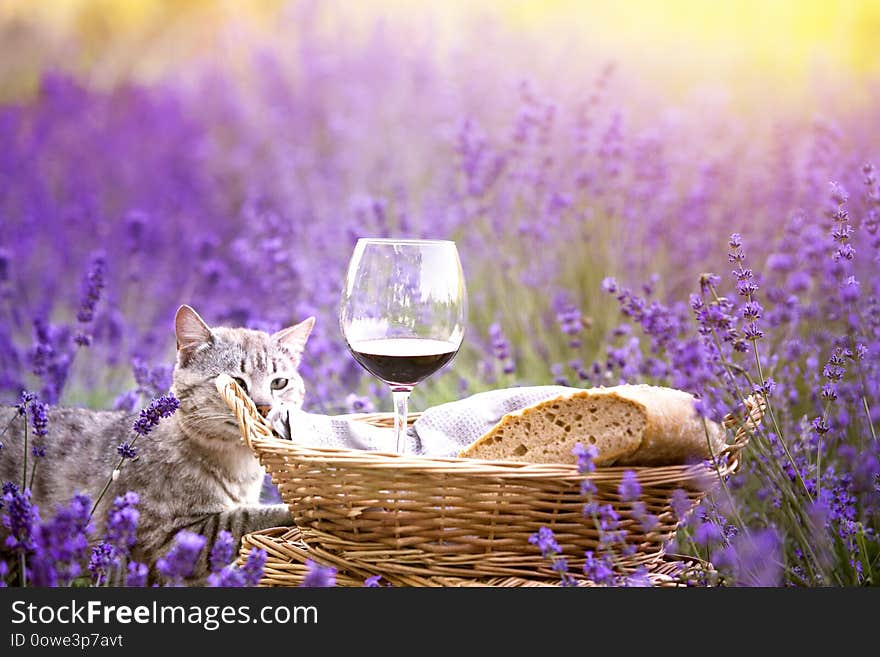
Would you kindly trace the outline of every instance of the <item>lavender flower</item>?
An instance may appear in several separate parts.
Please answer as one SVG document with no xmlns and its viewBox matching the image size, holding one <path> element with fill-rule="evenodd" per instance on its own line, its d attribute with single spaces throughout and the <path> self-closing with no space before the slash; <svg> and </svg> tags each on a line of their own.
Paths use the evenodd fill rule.
<svg viewBox="0 0 880 657">
<path fill-rule="evenodd" d="M 117 452 L 120 457 L 124 459 L 132 459 L 136 457 L 138 452 L 136 447 L 129 442 L 122 442 L 117 447 Z"/>
<path fill-rule="evenodd" d="M 502 369 L 505 374 L 512 374 L 515 370 L 515 365 L 511 355 L 509 343 L 499 323 L 492 323 L 489 328 L 489 334 L 492 352 L 495 359 L 502 363 Z"/>
<path fill-rule="evenodd" d="M 21 391 L 19 401 L 15 407 L 19 416 L 26 416 L 27 414 L 28 405 L 37 400 L 36 394 L 26 391 Z"/>
<path fill-rule="evenodd" d="M 21 553 L 30 553 L 34 548 L 34 535 L 40 522 L 39 509 L 31 503 L 31 491 L 26 488 L 21 492 L 13 482 L 6 482 L 3 487 L 3 505 L 2 524 L 9 531 L 5 541 L 5 546 L 13 551 Z"/>
<path fill-rule="evenodd" d="M 639 588 L 646 587 L 652 587 L 653 583 L 650 578 L 647 568 L 643 566 L 639 566 L 634 572 L 625 578 L 624 583 L 625 587 L 635 587 Z"/>
<path fill-rule="evenodd" d="M 345 403 L 350 413 L 371 413 L 375 411 L 375 407 L 371 399 L 365 396 L 359 396 L 354 393 L 350 393 L 346 398 Z"/>
<path fill-rule="evenodd" d="M 722 540 L 723 535 L 718 525 L 712 521 L 704 521 L 699 524 L 695 530 L 693 535 L 695 543 L 700 546 L 709 546 Z"/>
<path fill-rule="evenodd" d="M 300 585 L 302 587 L 334 587 L 336 584 L 336 569 L 332 567 L 322 565 L 312 559 L 308 559 L 306 563 L 307 572 Z"/>
<path fill-rule="evenodd" d="M 633 516 L 639 523 L 642 530 L 646 533 L 653 531 L 657 526 L 659 521 L 658 517 L 650 512 L 647 508 L 646 504 L 642 501 L 637 501 L 633 503 Z"/>
<path fill-rule="evenodd" d="M 216 573 L 232 562 L 234 555 L 234 543 L 232 534 L 225 530 L 218 533 L 217 537 L 211 551 L 209 561 L 210 571 Z"/>
<path fill-rule="evenodd" d="M 641 486 L 635 472 L 631 470 L 627 470 L 623 474 L 618 488 L 618 492 L 621 498 L 625 502 L 631 502 L 637 500 L 641 494 Z"/>
<path fill-rule="evenodd" d="M 169 417 L 179 408 L 179 402 L 173 394 L 169 393 L 152 401 L 147 408 L 141 410 L 139 417 L 135 422 L 133 428 L 135 433 L 142 436 L 149 434 L 158 424 L 161 419 Z"/>
<path fill-rule="evenodd" d="M 692 503 L 687 493 L 683 489 L 677 488 L 672 493 L 670 500 L 670 505 L 678 521 L 683 522 L 686 520 L 688 513 L 691 509 Z"/>
<path fill-rule="evenodd" d="M 101 253 L 93 257 L 86 279 L 86 291 L 77 314 L 77 320 L 83 324 L 89 323 L 93 321 L 95 308 L 97 303 L 100 299 L 101 291 L 104 287 L 104 272 L 106 265 L 106 259 Z"/>
<path fill-rule="evenodd" d="M 148 572 L 148 568 L 146 564 L 135 562 L 129 562 L 127 569 L 127 574 L 125 584 L 128 587 L 145 587 L 147 583 Z"/>
<path fill-rule="evenodd" d="M 548 558 L 560 553 L 562 551 L 559 545 L 556 541 L 554 533 L 550 528 L 541 526 L 538 531 L 529 537 L 529 543 L 537 546 L 543 557 Z"/>
<path fill-rule="evenodd" d="M 52 519 L 35 527 L 33 544 L 34 552 L 30 560 L 31 583 L 36 586 L 46 587 L 53 586 L 68 586 L 81 572 L 81 563 L 85 556 L 88 545 L 88 537 L 92 529 L 89 521 L 90 497 L 83 495 L 75 495 L 68 506 L 59 508 Z"/>
<path fill-rule="evenodd" d="M 598 456 L 598 449 L 593 445 L 589 445 L 585 446 L 578 442 L 573 449 L 572 452 L 576 459 L 578 470 L 581 474 L 587 474 L 595 471 L 594 459 Z"/>
<path fill-rule="evenodd" d="M 135 545 L 137 537 L 136 535 L 140 516 L 137 506 L 140 500 L 136 493 L 129 491 L 124 496 L 120 496 L 115 499 L 108 513 L 106 529 L 106 542 L 113 547 L 117 556 L 127 556 L 131 548 Z"/>
<path fill-rule="evenodd" d="M 262 577 L 267 559 L 267 554 L 264 550 L 257 548 L 252 548 L 242 568 L 243 579 L 246 586 L 257 586 Z M 333 573 L 325 572 L 321 575 L 315 574 L 316 581 L 319 581 L 320 577 L 324 577 L 328 583 L 323 585 L 316 583 L 306 584 L 305 582 L 309 577 L 308 575 L 304 580 L 302 586 L 335 586 L 335 570 L 331 569 Z"/>
<path fill-rule="evenodd" d="M 31 422 L 35 436 L 42 437 L 48 435 L 48 417 L 47 412 L 48 408 L 47 404 L 41 402 L 37 399 L 33 398 L 29 406 L 29 410 Z"/>
<path fill-rule="evenodd" d="M 103 585 L 107 580 L 110 569 L 117 563 L 115 549 L 109 543 L 102 542 L 93 547 L 91 556 L 88 565 L 88 569 L 92 576 L 94 583 L 99 586 Z"/>
<path fill-rule="evenodd" d="M 592 551 L 588 551 L 584 554 L 586 558 L 583 569 L 584 573 L 588 579 L 600 585 L 610 585 L 615 583 L 615 577 L 613 563 L 609 555 L 597 555 Z"/>
<path fill-rule="evenodd" d="M 233 588 L 240 588 L 245 586 L 245 579 L 243 571 L 235 565 L 229 565 L 209 574 L 207 580 L 208 587 Z"/>
<path fill-rule="evenodd" d="M 156 570 L 172 585 L 181 583 L 184 579 L 192 576 L 207 540 L 202 536 L 186 530 L 181 530 L 176 534 L 172 545 L 168 552 L 156 562 Z"/>
<path fill-rule="evenodd" d="M 780 584 L 782 573 L 782 563 L 780 557 L 780 541 L 776 531 L 768 529 L 750 534 L 737 536 L 728 546 L 713 553 L 713 562 L 719 569 L 726 572 L 730 580 L 739 585 L 761 587 L 774 587 Z"/>
</svg>

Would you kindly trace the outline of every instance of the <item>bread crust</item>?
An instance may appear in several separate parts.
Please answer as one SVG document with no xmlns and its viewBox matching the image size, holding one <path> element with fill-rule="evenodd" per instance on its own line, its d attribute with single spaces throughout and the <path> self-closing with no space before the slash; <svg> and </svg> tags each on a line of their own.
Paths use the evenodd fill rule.
<svg viewBox="0 0 880 657">
<path fill-rule="evenodd" d="M 637 384 L 607 388 L 628 399 L 642 403 L 648 411 L 646 430 L 638 449 L 617 461 L 617 465 L 652 466 L 683 464 L 704 460 L 718 455 L 725 445 L 723 430 L 717 423 L 699 416 L 694 407 L 695 397 L 689 393 L 672 388 Z"/>
<path fill-rule="evenodd" d="M 459 452 L 459 457 L 498 460 L 520 460 L 528 462 L 547 462 L 535 448 L 519 454 L 513 451 L 524 446 L 520 437 L 527 428 L 567 411 L 571 412 L 598 400 L 612 400 L 620 413 L 638 413 L 642 418 L 632 435 L 614 430 L 619 435 L 591 435 L 590 440 L 600 452 L 594 462 L 598 465 L 658 466 L 696 462 L 718 454 L 724 446 L 724 435 L 720 425 L 699 417 L 694 408 L 695 399 L 690 393 L 670 388 L 639 384 L 586 389 L 547 400 L 506 415 L 488 432 Z M 578 442 L 587 443 L 586 437 L 575 432 L 567 435 L 552 425 L 550 434 L 543 439 L 558 446 L 561 440 L 567 448 L 557 462 L 572 463 L 577 459 L 569 451 Z M 507 440 L 500 450 L 489 450 L 489 446 Z M 501 452 L 487 456 L 486 451 Z"/>
</svg>

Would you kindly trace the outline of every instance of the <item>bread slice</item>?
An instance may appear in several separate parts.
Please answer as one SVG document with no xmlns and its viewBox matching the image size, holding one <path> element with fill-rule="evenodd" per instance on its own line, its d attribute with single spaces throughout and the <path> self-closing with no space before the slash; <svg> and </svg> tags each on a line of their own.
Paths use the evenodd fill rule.
<svg viewBox="0 0 880 657">
<path fill-rule="evenodd" d="M 693 396 L 685 392 L 664 387 L 641 385 L 624 385 L 614 387 L 586 389 L 563 395 L 506 415 L 496 426 L 459 453 L 460 457 L 494 460 L 513 460 L 541 463 L 574 463 L 573 447 L 578 443 L 595 446 L 598 451 L 596 465 L 656 465 L 681 464 L 710 457 L 706 430 L 701 419 L 695 414 Z M 707 422 L 713 454 L 723 448 L 723 433 L 716 423 Z"/>
</svg>

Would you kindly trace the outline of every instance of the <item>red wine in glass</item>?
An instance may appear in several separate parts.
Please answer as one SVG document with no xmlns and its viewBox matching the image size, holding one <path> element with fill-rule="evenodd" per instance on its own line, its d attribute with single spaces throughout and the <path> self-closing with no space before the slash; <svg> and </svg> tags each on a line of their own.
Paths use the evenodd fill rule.
<svg viewBox="0 0 880 657">
<path fill-rule="evenodd" d="M 398 454 L 403 452 L 407 421 L 407 400 L 412 388 L 452 361 L 462 344 L 467 312 L 465 282 L 455 243 L 446 240 L 375 239 L 362 238 L 358 240 L 350 261 L 341 299 L 339 318 L 341 331 L 354 358 L 369 372 L 390 386 L 394 402 L 395 437 Z"/>
<path fill-rule="evenodd" d="M 391 386 L 413 387 L 449 363 L 458 352 L 459 346 L 454 343 L 442 340 L 419 338 L 381 338 L 356 341 L 348 346 L 354 357 L 368 371 Z"/>
</svg>

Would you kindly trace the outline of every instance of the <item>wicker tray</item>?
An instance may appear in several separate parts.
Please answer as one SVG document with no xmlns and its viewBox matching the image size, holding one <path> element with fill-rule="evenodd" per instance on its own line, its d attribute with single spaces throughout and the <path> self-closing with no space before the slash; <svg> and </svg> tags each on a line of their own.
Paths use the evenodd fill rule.
<svg viewBox="0 0 880 657">
<path fill-rule="evenodd" d="M 453 576 L 411 574 L 403 563 L 390 562 L 378 573 L 369 565 L 342 559 L 337 554 L 311 548 L 303 542 L 298 528 L 280 527 L 244 535 L 238 561 L 243 564 L 252 549 L 259 548 L 267 552 L 267 558 L 263 576 L 258 585 L 264 587 L 299 587 L 308 571 L 307 560 L 312 560 L 324 566 L 333 566 L 336 570 L 336 585 L 344 587 L 363 587 L 367 577 L 378 574 L 383 575 L 379 585 L 429 587 L 545 587 L 560 586 L 559 575 L 546 569 L 513 575 L 477 578 Z M 680 587 L 717 585 L 722 583 L 720 575 L 709 562 L 679 555 L 665 555 L 663 559 L 653 562 L 647 576 L 654 587 Z M 593 587 L 595 583 L 573 572 L 578 587 Z"/>
<path fill-rule="evenodd" d="M 270 474 L 300 531 L 299 538 L 312 552 L 348 563 L 358 564 L 369 574 L 392 573 L 422 578 L 451 577 L 474 579 L 497 577 L 527 577 L 549 566 L 528 538 L 542 526 L 552 529 L 572 572 L 581 572 L 585 551 L 598 549 L 599 533 L 594 523 L 584 520 L 580 482 L 589 477 L 598 489 L 593 500 L 612 505 L 620 516 L 620 527 L 636 552 L 617 561 L 620 568 L 651 567 L 664 558 L 664 547 L 680 524 L 669 503 L 674 489 L 683 489 L 694 507 L 719 480 L 738 469 L 741 451 L 764 411 L 758 399 L 747 399 L 749 416 L 739 421 L 729 417 L 725 426 L 735 431 L 733 441 L 717 457 L 713 466 L 704 464 L 660 467 L 602 468 L 583 476 L 573 464 L 544 464 L 452 458 L 430 458 L 360 450 L 309 447 L 276 437 L 243 391 L 228 377 L 220 376 L 217 382 L 218 390 L 237 417 L 242 437 Z M 654 529 L 646 533 L 634 516 L 633 504 L 620 501 L 618 487 L 625 471 L 634 470 L 642 487 L 641 501 L 659 520 Z M 352 416 L 359 420 L 391 429 L 393 418 L 388 414 Z"/>
</svg>

